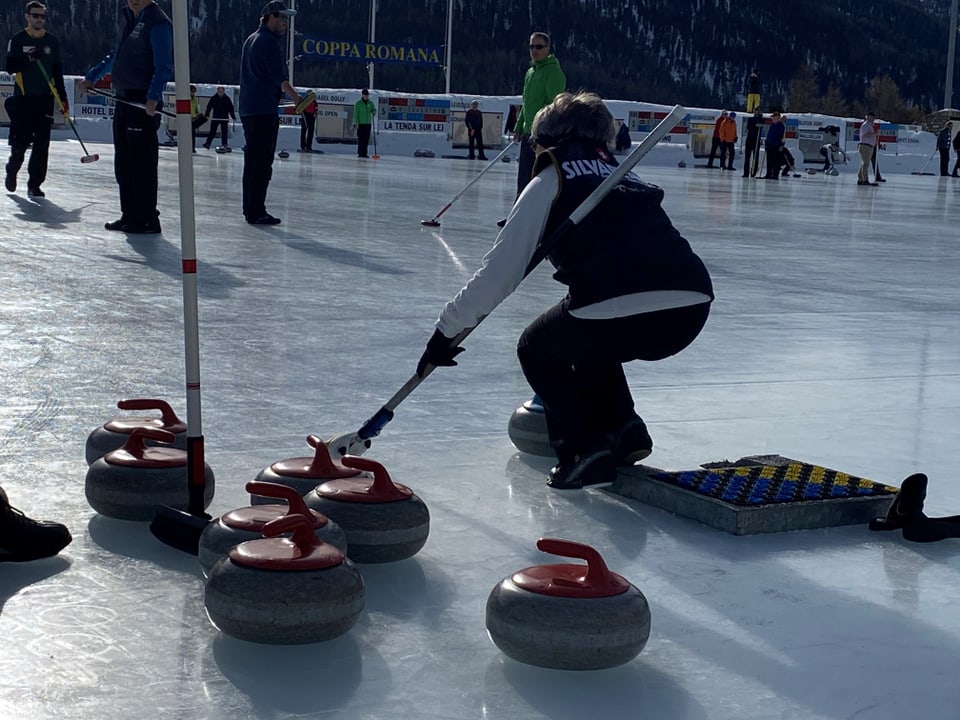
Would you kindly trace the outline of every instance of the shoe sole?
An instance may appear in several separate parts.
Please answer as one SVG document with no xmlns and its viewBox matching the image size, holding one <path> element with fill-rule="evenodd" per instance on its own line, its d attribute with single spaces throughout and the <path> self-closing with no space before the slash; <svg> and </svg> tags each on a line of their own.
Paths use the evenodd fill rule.
<svg viewBox="0 0 960 720">
<path fill-rule="evenodd" d="M 648 449 L 642 449 L 631 452 L 619 458 L 617 462 L 618 465 L 626 465 L 631 466 L 640 461 L 643 460 L 652 454 L 652 448 Z"/>
</svg>

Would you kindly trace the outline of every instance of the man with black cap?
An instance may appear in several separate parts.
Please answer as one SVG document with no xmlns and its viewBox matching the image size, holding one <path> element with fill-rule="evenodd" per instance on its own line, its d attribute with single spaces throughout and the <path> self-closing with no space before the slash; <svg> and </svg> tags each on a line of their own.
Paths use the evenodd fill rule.
<svg viewBox="0 0 960 720">
<path fill-rule="evenodd" d="M 173 76 L 173 32 L 171 20 L 153 0 L 127 0 L 119 37 L 113 52 L 87 73 L 81 86 L 84 91 L 92 90 L 95 82 L 107 74 L 111 74 L 113 90 L 118 100 L 113 116 L 114 168 L 120 196 L 121 218 L 105 224 L 105 229 L 137 234 L 152 234 L 161 232 L 157 206 L 159 143 L 157 134 L 162 106 L 162 94 L 166 84 Z"/>
<path fill-rule="evenodd" d="M 265 5 L 261 13 L 259 28 L 246 39 L 242 48 L 239 99 L 239 113 L 244 132 L 245 146 L 243 177 L 243 213 L 248 223 L 258 225 L 277 225 L 282 221 L 266 212 L 265 203 L 279 131 L 278 103 L 285 92 L 296 104 L 302 99 L 290 83 L 281 40 L 287 30 L 288 18 L 297 12 L 287 8 L 281 0 L 273 0 Z"/>
</svg>

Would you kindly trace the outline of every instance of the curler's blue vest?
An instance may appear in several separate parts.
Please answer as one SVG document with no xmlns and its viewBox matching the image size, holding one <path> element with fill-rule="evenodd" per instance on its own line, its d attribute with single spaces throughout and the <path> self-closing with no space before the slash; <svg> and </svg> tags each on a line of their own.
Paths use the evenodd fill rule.
<svg viewBox="0 0 960 720">
<path fill-rule="evenodd" d="M 703 263 L 676 229 L 661 206 L 664 195 L 662 188 L 642 181 L 633 174 L 628 174 L 585 218 L 565 235 L 547 256 L 555 268 L 554 278 L 569 287 L 570 309 L 576 309 L 618 296 L 648 291 L 672 290 L 695 291 L 714 297 L 710 276 Z M 563 142 L 538 156 L 534 169 L 534 176 L 544 172 L 558 173 L 560 190 L 549 215 L 542 242 L 548 241 L 552 233 L 618 165 L 606 147 L 575 139 Z"/>
</svg>

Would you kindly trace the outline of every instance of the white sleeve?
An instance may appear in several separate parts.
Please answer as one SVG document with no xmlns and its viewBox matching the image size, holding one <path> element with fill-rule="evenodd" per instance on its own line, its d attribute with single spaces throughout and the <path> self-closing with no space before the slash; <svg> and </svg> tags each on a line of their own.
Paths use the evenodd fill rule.
<svg viewBox="0 0 960 720">
<path fill-rule="evenodd" d="M 473 327 L 492 311 L 518 287 L 544 231 L 551 207 L 559 189 L 557 173 L 551 168 L 542 172 L 528 184 L 508 215 L 507 222 L 499 234 L 493 246 L 484 257 L 481 266 L 456 296 L 446 304 L 438 319 L 436 327 L 445 337 L 454 337 L 464 329 Z"/>
</svg>

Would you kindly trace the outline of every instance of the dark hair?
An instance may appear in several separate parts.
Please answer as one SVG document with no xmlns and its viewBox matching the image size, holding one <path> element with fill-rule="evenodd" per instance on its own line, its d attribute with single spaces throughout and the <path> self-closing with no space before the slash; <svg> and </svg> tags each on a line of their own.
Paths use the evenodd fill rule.
<svg viewBox="0 0 960 720">
<path fill-rule="evenodd" d="M 26 4 L 25 9 L 25 13 L 29 14 L 32 9 L 41 9 L 45 11 L 47 9 L 45 4 L 36 0 L 32 0 Z"/>
</svg>

